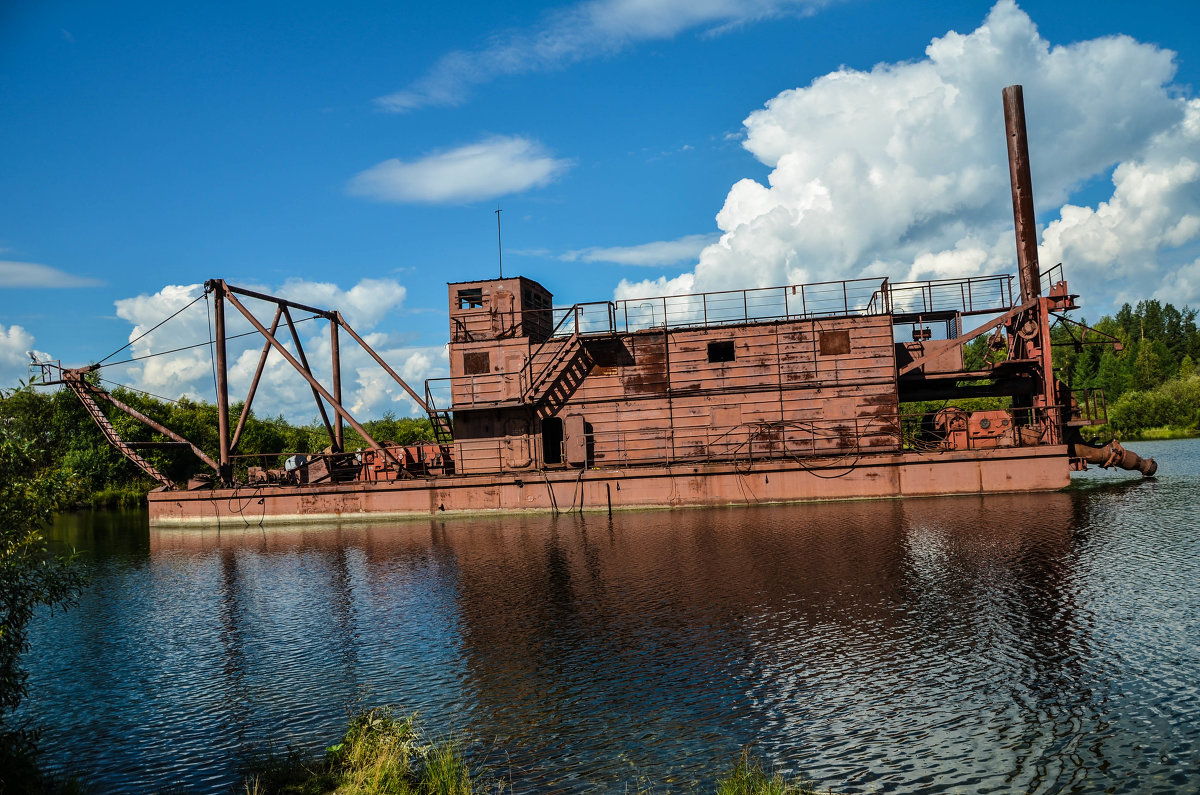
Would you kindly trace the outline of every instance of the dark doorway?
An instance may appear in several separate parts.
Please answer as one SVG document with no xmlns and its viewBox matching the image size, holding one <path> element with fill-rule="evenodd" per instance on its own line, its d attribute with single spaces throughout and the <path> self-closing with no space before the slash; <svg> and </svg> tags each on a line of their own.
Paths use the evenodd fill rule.
<svg viewBox="0 0 1200 795">
<path fill-rule="evenodd" d="M 542 420 L 543 462 L 547 465 L 556 465 L 562 463 L 563 421 L 558 417 L 550 417 Z"/>
</svg>

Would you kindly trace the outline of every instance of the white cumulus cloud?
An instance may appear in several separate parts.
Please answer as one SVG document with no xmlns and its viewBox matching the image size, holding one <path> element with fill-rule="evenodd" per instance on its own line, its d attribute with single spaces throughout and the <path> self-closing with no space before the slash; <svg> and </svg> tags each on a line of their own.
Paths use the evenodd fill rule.
<svg viewBox="0 0 1200 795">
<path fill-rule="evenodd" d="M 673 278 L 620 283 L 618 298 L 861 277 L 939 278 L 1013 271 L 1015 252 L 1000 88 L 1023 83 L 1039 222 L 1045 229 L 1042 268 L 1064 259 L 1067 277 L 1087 278 L 1089 295 L 1117 295 L 1136 279 L 1139 292 L 1176 266 L 1195 259 L 1200 230 L 1197 207 L 1200 142 L 1197 106 L 1170 83 L 1175 73 L 1174 52 L 1118 35 L 1063 45 L 1046 42 L 1029 16 L 1010 0 L 1000 0 L 977 29 L 965 34 L 952 31 L 932 41 L 920 60 L 879 64 L 868 72 L 844 68 L 777 96 L 745 120 L 744 147 L 772 170 L 765 184 L 746 178 L 733 186 L 716 218 L 722 238 L 702 252 L 695 270 Z M 1113 197 L 1093 208 L 1065 204 L 1081 186 L 1106 175 L 1112 169 Z M 1174 295 L 1175 302 L 1200 299 L 1195 280 L 1180 281 L 1190 293 Z"/>
<path fill-rule="evenodd" d="M 530 28 L 493 34 L 487 47 L 474 51 L 454 51 L 443 56 L 427 73 L 402 90 L 375 100 L 382 108 L 394 112 L 404 112 L 427 106 L 455 106 L 465 101 L 472 88 L 501 76 L 540 72 L 610 53 L 641 42 L 671 38 L 687 30 L 701 29 L 713 34 L 735 26 L 784 15 L 803 15 L 829 4 L 833 0 L 590 0 L 549 13 L 538 24 Z"/>
<path fill-rule="evenodd" d="M 1172 260 L 1171 253 L 1200 241 L 1200 99 L 1187 102 L 1183 120 L 1160 135 L 1137 156 L 1121 163 L 1112 173 L 1113 195 L 1094 208 L 1065 204 L 1056 219 L 1045 227 L 1041 251 L 1048 261 L 1070 263 L 1072 272 L 1086 274 L 1089 280 L 1111 282 L 1121 299 L 1135 300 L 1147 297 L 1144 276 L 1158 272 Z M 1193 300 L 1200 295 L 1200 287 L 1168 268 L 1164 287 L 1156 296 L 1168 301 Z"/>
<path fill-rule="evenodd" d="M 337 309 L 353 328 L 371 328 L 377 325 L 387 313 L 399 307 L 406 297 L 406 288 L 391 279 L 376 279 L 366 278 L 348 290 L 344 290 L 332 283 L 289 279 L 276 292 L 280 297 L 319 308 Z"/>
<path fill-rule="evenodd" d="M 184 396 L 213 403 L 215 395 L 212 349 L 211 298 L 193 303 L 203 292 L 203 285 L 168 285 L 153 294 L 144 294 L 116 301 L 117 316 L 132 323 L 130 348 L 110 361 L 136 360 L 101 371 L 104 377 L 172 400 Z M 442 350 L 391 345 L 387 334 L 373 330 L 403 304 L 407 289 L 391 279 L 365 279 L 347 289 L 333 283 L 291 279 L 280 286 L 252 286 L 256 290 L 322 309 L 340 311 L 347 322 L 420 394 L 424 379 L 444 374 L 448 367 Z M 347 333 L 340 334 L 343 402 L 362 421 L 389 409 L 406 415 L 416 410 L 416 404 Z M 290 420 L 306 422 L 319 415 L 310 386 L 276 350 L 271 349 L 253 406 L 259 417 L 282 414 Z M 257 367 L 265 340 L 231 304 L 225 304 L 230 402 L 245 398 Z M 307 360 L 319 382 L 332 393 L 331 345 L 327 321 L 310 319 L 310 313 L 293 309 L 291 313 Z M 268 329 L 275 311 L 274 305 L 240 295 L 239 300 Z M 281 321 L 275 334 L 291 354 L 300 358 L 285 321 Z M 153 327 L 178 311 L 178 315 L 157 329 Z"/>
<path fill-rule="evenodd" d="M 19 381 L 26 380 L 29 375 L 27 366 L 31 361 L 30 352 L 40 360 L 49 360 L 49 355 L 36 349 L 34 345 L 35 337 L 20 325 L 6 326 L 0 323 L 0 389 L 15 387 Z"/>
<path fill-rule="evenodd" d="M 569 168 L 569 161 L 552 157 L 540 143 L 518 136 L 497 136 L 455 149 L 434 153 L 418 160 L 407 162 L 391 158 L 356 175 L 349 183 L 350 194 L 381 201 L 405 203 L 462 203 L 494 198 L 547 185 Z"/>
</svg>

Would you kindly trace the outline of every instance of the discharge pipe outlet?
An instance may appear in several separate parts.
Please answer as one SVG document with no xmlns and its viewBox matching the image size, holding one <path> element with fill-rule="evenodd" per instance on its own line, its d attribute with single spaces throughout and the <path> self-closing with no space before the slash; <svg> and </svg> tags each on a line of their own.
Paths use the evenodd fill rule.
<svg viewBox="0 0 1200 795">
<path fill-rule="evenodd" d="M 1070 445 L 1070 455 L 1082 459 L 1087 463 L 1106 468 L 1114 466 L 1130 471 L 1137 470 L 1145 477 L 1153 477 L 1157 470 L 1157 465 L 1153 458 L 1143 458 L 1134 452 L 1126 449 L 1115 439 L 1100 445 L 1093 445 L 1076 438 Z"/>
</svg>

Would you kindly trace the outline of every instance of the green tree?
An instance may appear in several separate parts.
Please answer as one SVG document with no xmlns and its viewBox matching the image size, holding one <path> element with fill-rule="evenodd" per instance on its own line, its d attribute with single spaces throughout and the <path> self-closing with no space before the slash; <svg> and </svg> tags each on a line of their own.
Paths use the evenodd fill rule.
<svg viewBox="0 0 1200 795">
<path fill-rule="evenodd" d="M 1137 354 L 1134 360 L 1132 384 L 1134 389 L 1143 390 L 1153 389 L 1161 385 L 1165 379 L 1165 369 L 1157 348 L 1161 346 L 1165 348 L 1162 343 L 1147 339 L 1140 342 Z"/>
<path fill-rule="evenodd" d="M 67 605 L 75 599 L 81 583 L 78 570 L 50 552 L 42 529 L 56 512 L 69 505 L 75 487 L 63 473 L 39 467 L 39 452 L 28 441 L 22 440 L 7 421 L 0 424 L 0 772 L 0 792 L 38 791 L 35 761 L 37 733 L 26 726 L 14 724 L 13 712 L 26 694 L 27 673 L 21 665 L 21 655 L 29 649 L 28 626 L 37 607 Z"/>
<path fill-rule="evenodd" d="M 1131 379 L 1128 364 L 1130 360 L 1127 354 L 1117 354 L 1110 348 L 1106 348 L 1100 356 L 1096 373 L 1093 377 L 1095 386 L 1102 388 L 1109 401 L 1115 401 L 1128 389 Z"/>
</svg>

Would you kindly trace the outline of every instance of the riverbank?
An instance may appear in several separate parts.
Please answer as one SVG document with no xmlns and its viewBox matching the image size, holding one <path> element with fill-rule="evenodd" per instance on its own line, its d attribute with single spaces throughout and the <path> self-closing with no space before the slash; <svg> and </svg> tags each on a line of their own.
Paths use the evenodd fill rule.
<svg viewBox="0 0 1200 795">
<path fill-rule="evenodd" d="M 1193 428 L 1180 428 L 1167 426 L 1143 429 L 1135 432 L 1125 434 L 1122 441 L 1162 441 L 1200 438 L 1200 430 Z"/>
<path fill-rule="evenodd" d="M 452 738 L 438 741 L 427 740 L 419 729 L 415 714 L 400 718 L 391 707 L 382 707 L 360 714 L 352 720 L 342 740 L 319 757 L 306 757 L 294 752 L 281 756 L 270 756 L 254 761 L 243 774 L 241 791 L 248 795 L 377 795 L 403 795 L 409 793 L 428 795 L 473 795 L 491 792 L 502 793 L 513 789 L 511 778 L 502 771 L 473 771 L 465 760 L 460 742 Z M 767 770 L 745 749 L 732 768 L 716 779 L 714 792 L 718 795 L 815 795 L 816 791 L 808 782 L 787 779 L 780 773 Z M 641 777 L 629 791 L 648 794 L 668 791 Z"/>
</svg>

